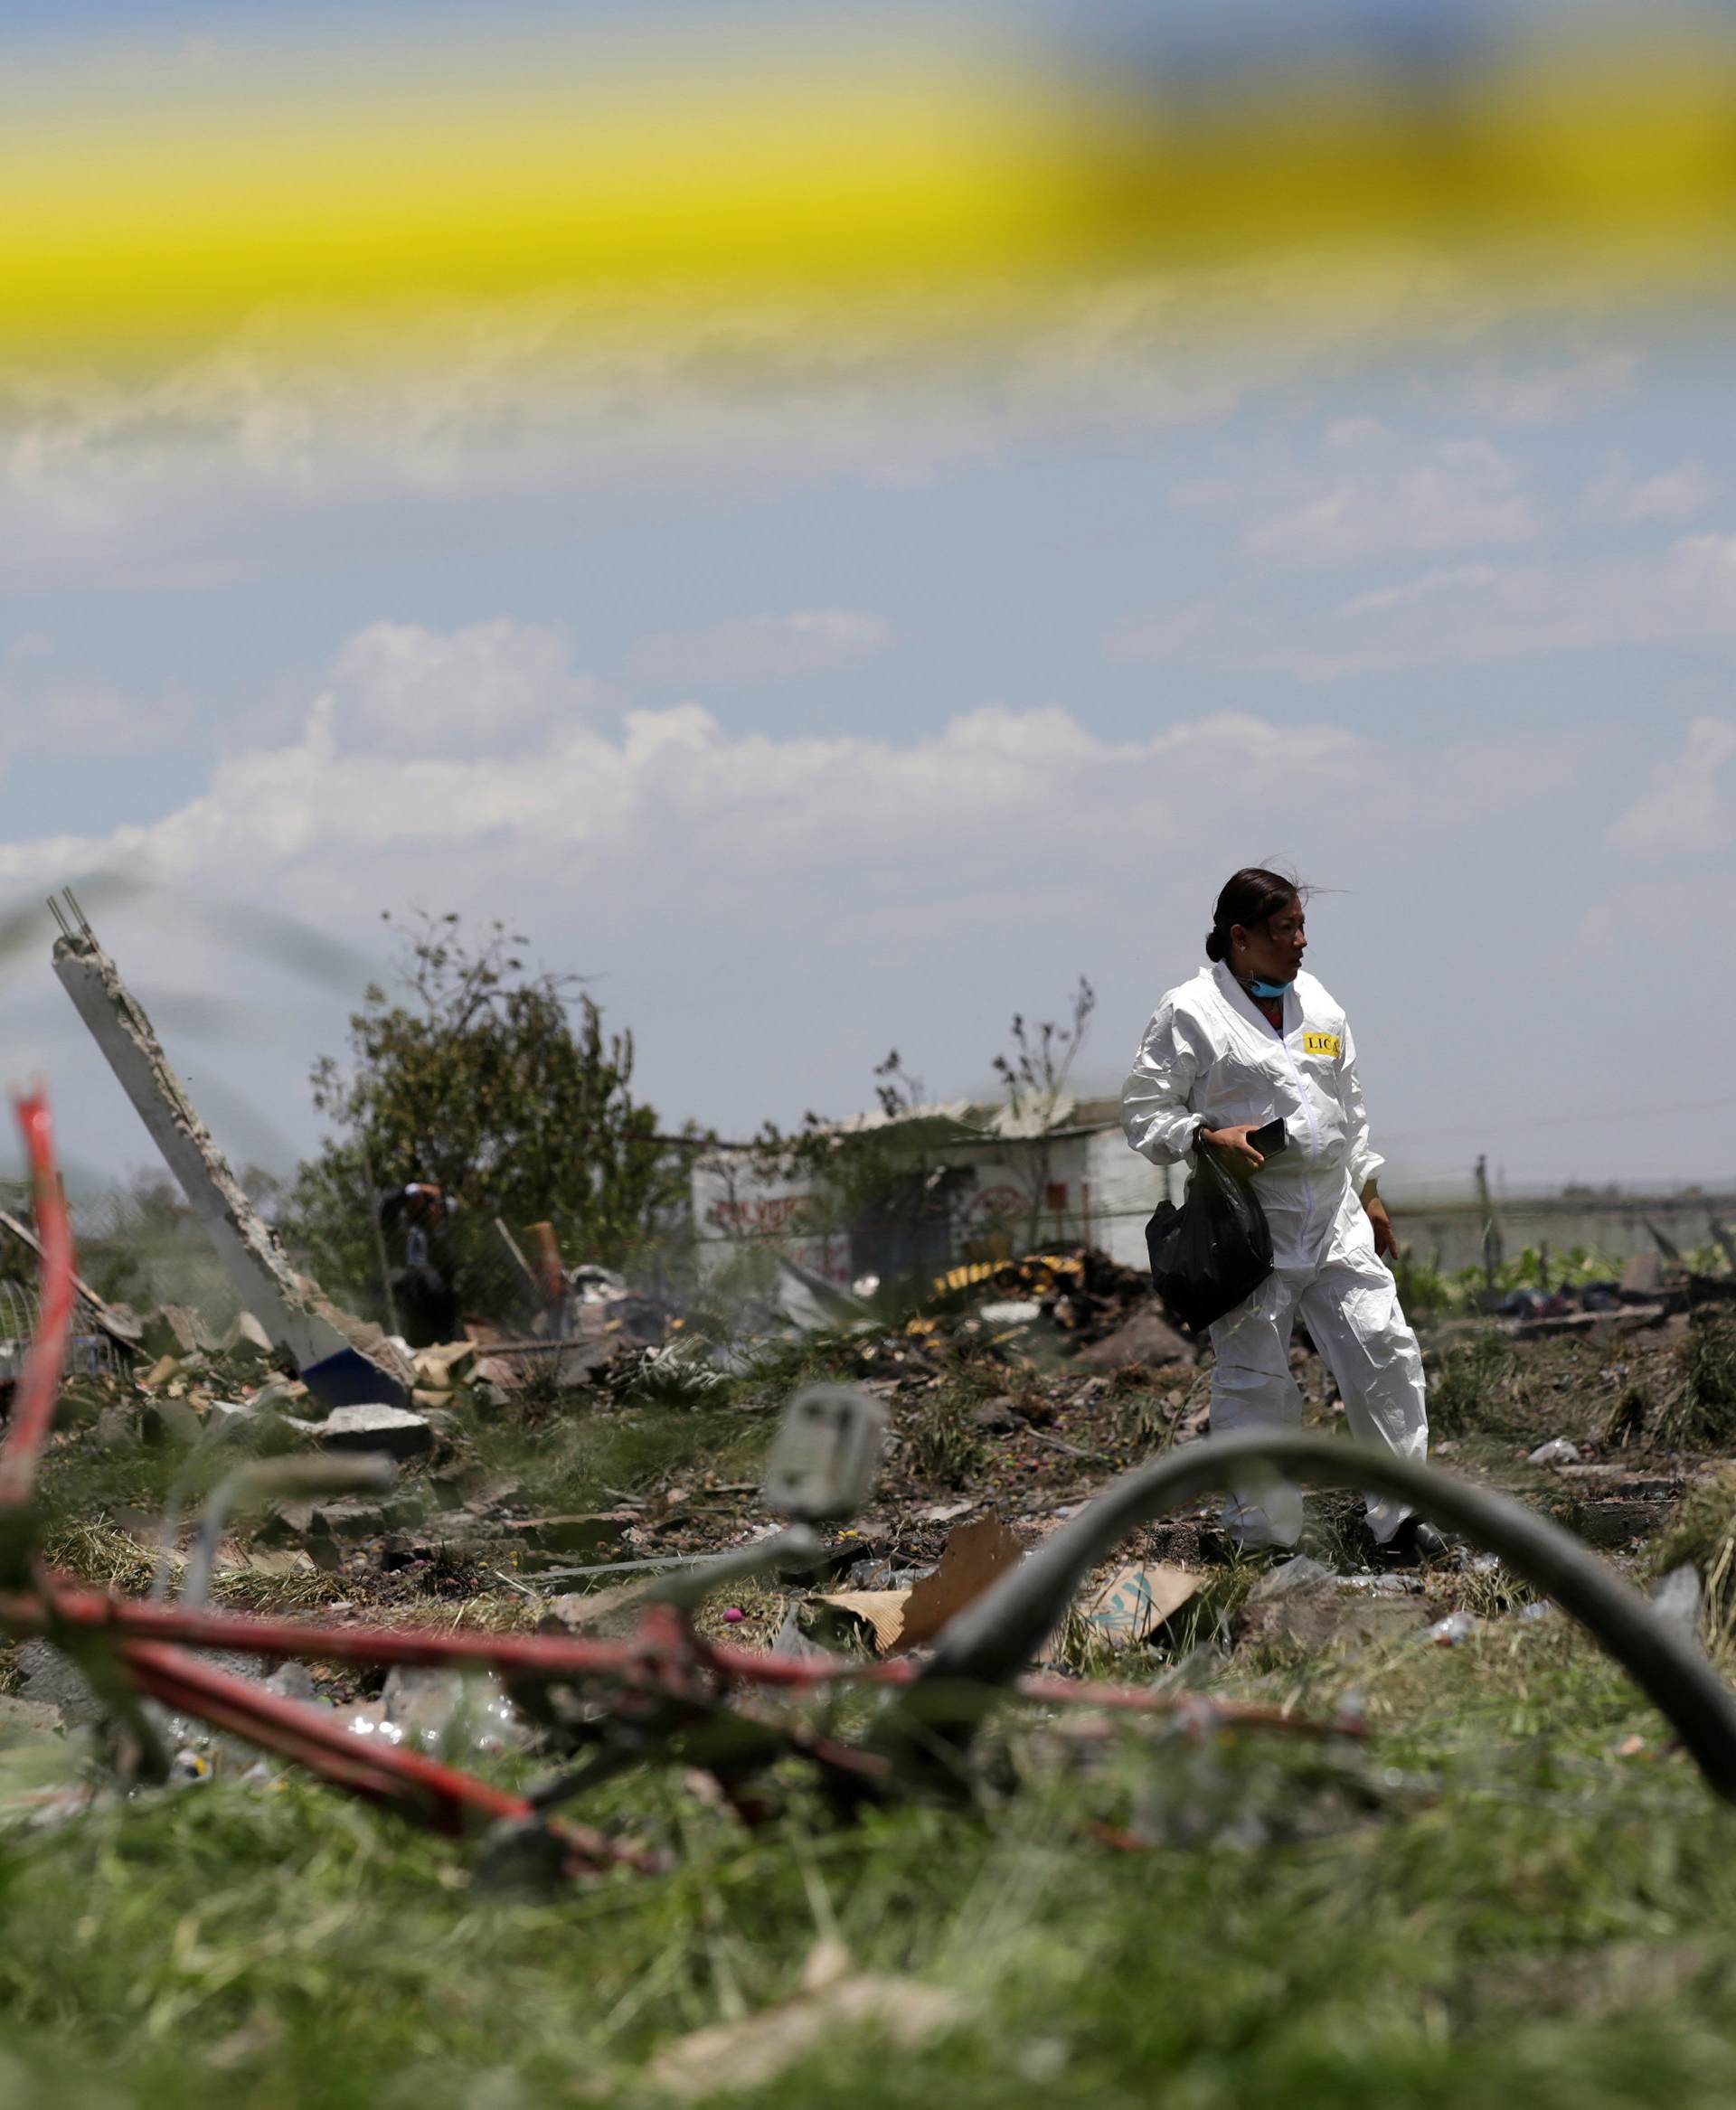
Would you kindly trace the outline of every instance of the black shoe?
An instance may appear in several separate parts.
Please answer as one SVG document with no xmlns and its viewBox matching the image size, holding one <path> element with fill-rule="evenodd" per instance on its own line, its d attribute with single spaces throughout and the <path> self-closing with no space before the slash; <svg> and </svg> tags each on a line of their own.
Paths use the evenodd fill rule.
<svg viewBox="0 0 1736 2110">
<path fill-rule="evenodd" d="M 1446 1560 L 1451 1553 L 1450 1541 L 1437 1527 L 1412 1513 L 1404 1519 L 1392 1535 L 1380 1549 L 1383 1555 L 1408 1564 L 1424 1564 Z"/>
</svg>

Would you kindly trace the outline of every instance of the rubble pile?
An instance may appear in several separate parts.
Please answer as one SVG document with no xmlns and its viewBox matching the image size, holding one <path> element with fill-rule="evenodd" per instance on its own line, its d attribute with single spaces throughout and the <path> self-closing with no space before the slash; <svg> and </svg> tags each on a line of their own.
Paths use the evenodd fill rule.
<svg viewBox="0 0 1736 2110">
<path fill-rule="evenodd" d="M 1136 1314 L 1151 1310 L 1156 1305 L 1148 1274 L 1119 1265 L 1096 1248 L 1080 1247 L 1063 1250 L 1042 1249 L 1010 1260 L 971 1263 L 953 1269 L 935 1280 L 932 1295 L 906 1329 L 915 1337 L 930 1338 L 942 1333 L 1011 1338 L 1017 1329 L 1040 1323 L 1053 1330 L 1066 1347 L 1077 1349 L 1111 1335 Z"/>
</svg>

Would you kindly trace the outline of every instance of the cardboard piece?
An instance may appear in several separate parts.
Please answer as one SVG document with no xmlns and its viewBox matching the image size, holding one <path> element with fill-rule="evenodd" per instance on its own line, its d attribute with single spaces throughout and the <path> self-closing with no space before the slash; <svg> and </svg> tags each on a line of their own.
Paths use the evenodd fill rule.
<svg viewBox="0 0 1736 2110">
<path fill-rule="evenodd" d="M 820 1594 L 816 1601 L 834 1607 L 863 1621 L 873 1633 L 876 1653 L 885 1656 L 900 1645 L 906 1606 L 913 1593 L 905 1590 L 856 1591 Z"/>
<path fill-rule="evenodd" d="M 1203 1578 L 1180 1568 L 1160 1563 L 1149 1567 L 1126 1566 L 1117 1572 L 1081 1611 L 1087 1624 L 1109 1639 L 1122 1645 L 1139 1644 L 1197 1594 Z"/>
<path fill-rule="evenodd" d="M 941 1558 L 934 1571 L 913 1587 L 905 1608 L 898 1646 L 901 1650 L 921 1646 L 933 1639 L 958 1612 L 981 1594 L 999 1575 L 1024 1558 L 1024 1542 L 995 1515 L 992 1513 L 976 1521 L 958 1525 L 950 1531 Z"/>
<path fill-rule="evenodd" d="M 1024 1557 L 1024 1542 L 994 1514 L 953 1529 L 937 1568 L 909 1590 L 857 1590 L 819 1595 L 816 1600 L 862 1620 L 873 1631 L 877 1653 L 883 1655 L 923 1646 L 934 1638 L 956 1614 L 983 1592 L 1002 1573 Z"/>
</svg>

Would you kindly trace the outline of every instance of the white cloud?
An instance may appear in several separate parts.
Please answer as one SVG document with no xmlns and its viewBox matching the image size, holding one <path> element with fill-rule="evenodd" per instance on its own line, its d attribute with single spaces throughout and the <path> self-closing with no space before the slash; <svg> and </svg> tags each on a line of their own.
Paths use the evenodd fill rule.
<svg viewBox="0 0 1736 2110">
<path fill-rule="evenodd" d="M 1485 440 L 1442 443 L 1420 461 L 1374 464 L 1365 473 L 1344 477 L 1247 533 L 1249 550 L 1284 563 L 1345 565 L 1400 550 L 1432 554 L 1471 546 L 1520 542 L 1534 537 L 1538 526 L 1531 504 L 1519 490 L 1520 474 L 1515 466 Z"/>
<path fill-rule="evenodd" d="M 1450 324 L 1455 344 L 1473 340 L 1496 318 L 1450 270 L 1416 259 L 1323 300 L 1306 262 L 1094 286 L 1032 308 L 928 295 L 878 315 L 811 300 L 663 310 L 543 298 L 417 315 L 389 329 L 334 332 L 324 355 L 264 317 L 174 371 L 123 381 L 80 372 L 0 374 L 0 579 L 13 590 L 76 583 L 137 589 L 197 589 L 268 575 L 283 561 L 428 543 L 475 530 L 476 507 L 560 502 L 564 532 L 585 514 L 606 525 L 622 493 L 767 491 L 848 481 L 909 488 L 1030 439 L 1137 436 L 1214 422 L 1256 394 L 1363 355 L 1393 331 Z"/>
<path fill-rule="evenodd" d="M 974 709 L 913 740 L 731 733 L 697 704 L 630 711 L 603 726 L 568 707 L 582 683 L 559 656 L 550 634 L 495 623 L 445 635 L 376 623 L 353 637 L 293 739 L 231 754 L 215 765 L 201 794 L 159 821 L 94 837 L 0 845 L 0 883 L 33 884 L 118 862 L 184 887 L 246 875 L 249 888 L 347 935 L 366 928 L 375 909 L 420 897 L 460 908 L 535 897 L 557 918 L 570 911 L 645 935 L 673 915 L 685 926 L 789 929 L 833 918 L 917 945 L 908 907 L 920 902 L 923 928 L 951 921 L 947 948 L 1031 907 L 1101 909 L 1104 881 L 1146 869 L 1156 842 L 1180 868 L 1195 851 L 1213 871 L 1225 856 L 1224 782 L 1248 811 L 1361 815 L 1372 795 L 1414 824 L 1420 809 L 1395 758 L 1331 725 L 1279 725 L 1233 713 L 1164 725 L 1140 739 L 1104 740 L 1064 710 Z M 485 753 L 472 739 L 468 703 L 477 695 L 507 696 Z M 1060 830 L 1070 846 L 1064 870 L 1031 849 Z M 1431 809 L 1450 824 L 1450 802 L 1430 787 Z"/>
<path fill-rule="evenodd" d="M 703 629 L 659 636 L 644 641 L 629 656 L 626 677 L 637 686 L 750 687 L 835 670 L 886 648 L 895 637 L 892 626 L 878 616 L 845 609 L 819 609 L 741 618 Z"/>
<path fill-rule="evenodd" d="M 346 642 L 333 664 L 331 685 L 321 703 L 343 746 L 372 749 L 394 757 L 486 753 L 526 745 L 568 724 L 597 699 L 596 683 L 569 670 L 567 644 L 555 629 L 501 618 L 448 632 L 389 620 L 371 624 Z"/>
<path fill-rule="evenodd" d="M 1127 660 L 1173 661 L 1323 680 L 1435 665 L 1489 664 L 1514 658 L 1627 645 L 1674 645 L 1736 636 L 1736 536 L 1703 534 L 1682 538 L 1664 550 L 1630 557 L 1545 565 L 1472 564 L 1436 569 L 1387 587 L 1363 591 L 1322 612 L 1275 613 L 1268 597 L 1231 598 L 1127 617 L 1105 639 L 1110 655 Z"/>
<path fill-rule="evenodd" d="M 1657 862 L 1707 852 L 1727 852 L 1736 847 L 1736 804 L 1720 781 L 1722 770 L 1736 756 L 1736 721 L 1704 716 L 1692 721 L 1680 753 L 1654 764 L 1648 787 L 1608 829 L 1609 840 L 1616 846 L 1646 860 Z"/>
<path fill-rule="evenodd" d="M 1210 358 L 1178 328 L 1173 288 L 1112 287 L 1009 330 L 985 353 L 980 316 L 958 349 L 943 316 L 928 313 L 913 344 L 910 318 L 829 315 L 811 305 L 730 309 L 703 319 L 543 301 L 420 319 L 413 329 L 336 346 L 323 362 L 281 342 L 264 322 L 175 371 L 124 383 L 80 374 L 0 378 L 0 577 L 13 589 L 83 583 L 136 590 L 218 586 L 250 578 L 311 547 L 327 560 L 335 546 L 375 551 L 382 535 L 425 545 L 488 504 L 592 506 L 600 525 L 622 492 L 773 490 L 835 482 L 918 486 L 949 466 L 993 458 L 1011 438 L 1082 426 L 1156 429 L 1223 416 L 1245 392 L 1307 358 L 1316 337 L 1257 343 Z"/>
<path fill-rule="evenodd" d="M 1639 369 L 1639 358 L 1634 351 L 1618 345 L 1588 350 L 1573 359 L 1534 362 L 1529 365 L 1482 363 L 1448 390 L 1448 399 L 1476 417 L 1514 427 L 1539 427 L 1568 421 L 1599 410 L 1628 392 Z"/>
<path fill-rule="evenodd" d="M 1401 553 L 1427 555 L 1524 542 L 1538 534 L 1538 523 L 1521 466 L 1482 438 L 1417 443 L 1369 419 L 1346 419 L 1327 427 L 1320 462 L 1275 469 L 1262 458 L 1244 478 L 1221 478 L 1185 486 L 1175 495 L 1181 507 L 1240 518 L 1243 548 L 1250 554 L 1285 567 L 1340 567 Z"/>
<path fill-rule="evenodd" d="M 135 755 L 173 748 L 184 737 L 193 719 L 192 699 L 177 692 L 146 698 L 131 695 L 107 683 L 61 666 L 54 639 L 43 631 L 30 629 L 14 634 L 0 649 L 0 768 L 26 757 L 65 758 L 92 754 Z"/>
<path fill-rule="evenodd" d="M 1586 511 L 1592 520 L 1626 525 L 1655 521 L 1683 522 L 1705 511 L 1720 495 L 1722 485 L 1701 463 L 1686 462 L 1642 478 L 1618 472 L 1599 479 L 1587 494 Z"/>
<path fill-rule="evenodd" d="M 1680 951 L 1696 949 L 1695 934 L 1704 917 L 1705 883 L 1698 879 L 1647 879 L 1616 887 L 1584 911 L 1576 936 L 1580 951 L 1599 961 L 1607 974 L 1612 957 L 1624 961 L 1629 975 L 1664 971 L 1676 975 Z"/>
<path fill-rule="evenodd" d="M 848 974 L 902 988 L 952 975 L 961 956 L 1047 942 L 1071 953 L 1089 927 L 1092 951 L 1139 957 L 1159 925 L 1189 931 L 1228 864 L 1274 855 L 1318 863 L 1322 842 L 1354 839 L 1367 855 L 1439 837 L 1487 810 L 1486 772 L 1497 768 L 1510 800 L 1553 796 L 1561 774 L 1503 765 L 1486 747 L 1415 757 L 1328 724 L 1278 724 L 1239 713 L 1163 722 L 1137 739 L 1103 739 L 1064 709 L 970 709 L 918 739 L 736 733 L 697 704 L 628 711 L 602 723 L 561 707 L 577 680 L 542 636 L 493 624 L 448 636 L 373 625 L 340 654 L 344 677 L 321 692 L 291 739 L 228 755 L 193 799 L 152 824 L 0 846 L 0 887 L 20 895 L 82 871 L 123 866 L 184 890 L 269 900 L 335 937 L 366 944 L 380 909 L 410 904 L 521 919 L 569 966 L 637 978 L 646 1011 L 670 1010 L 694 978 L 732 974 L 800 1038 L 812 1032 L 813 981 Z M 484 683 L 513 667 L 526 696 L 540 680 L 550 708 L 515 710 L 516 736 L 481 753 L 441 714 L 447 747 L 392 745 L 382 731 L 413 721 L 419 694 L 440 715 L 479 665 Z M 346 728 L 366 698 L 382 742 L 359 745 Z M 175 956 L 166 937 L 139 933 L 141 971 Z M 1285 816 L 1307 815 L 1306 837 L 1284 838 Z"/>
</svg>

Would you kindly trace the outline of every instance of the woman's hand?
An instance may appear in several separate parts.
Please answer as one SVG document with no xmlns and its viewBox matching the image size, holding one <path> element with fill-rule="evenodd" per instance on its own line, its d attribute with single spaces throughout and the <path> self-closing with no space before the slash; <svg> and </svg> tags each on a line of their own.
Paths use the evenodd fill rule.
<svg viewBox="0 0 1736 2110">
<path fill-rule="evenodd" d="M 1262 1124 L 1247 1123 L 1216 1130 L 1203 1127 L 1199 1140 L 1221 1154 L 1235 1171 L 1250 1174 L 1260 1169 L 1265 1162 L 1263 1155 L 1247 1140 Z"/>
<path fill-rule="evenodd" d="M 1364 1194 L 1363 1203 L 1371 1224 L 1377 1256 L 1382 1258 L 1397 1258 L 1398 1243 L 1384 1202 L 1376 1194 Z"/>
</svg>

